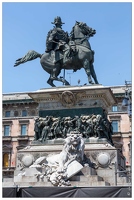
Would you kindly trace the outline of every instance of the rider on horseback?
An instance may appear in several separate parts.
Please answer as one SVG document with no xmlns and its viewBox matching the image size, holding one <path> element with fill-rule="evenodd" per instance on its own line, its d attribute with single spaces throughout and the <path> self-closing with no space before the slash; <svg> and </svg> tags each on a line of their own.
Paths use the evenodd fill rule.
<svg viewBox="0 0 134 200">
<path fill-rule="evenodd" d="M 93 36 L 96 32 L 96 31 L 86 25 L 86 23 L 80 22 L 76 22 L 69 36 L 68 37 L 68 33 L 63 31 L 61 27 L 63 23 L 62 22 L 60 17 L 57 17 L 53 20 L 55 21 L 51 24 L 55 24 L 55 27 L 51 30 L 49 32 L 47 36 L 46 47 L 46 53 L 41 54 L 33 50 L 28 51 L 28 53 L 21 58 L 17 59 L 14 65 L 15 66 L 17 66 L 28 61 L 35 60 L 33 59 L 40 58 L 40 63 L 44 70 L 48 72 L 50 75 L 49 79 L 48 79 L 47 83 L 53 87 L 56 87 L 53 83 L 54 80 L 59 81 L 66 85 L 69 85 L 68 81 L 63 77 L 58 77 L 61 72 L 62 68 L 67 70 L 74 69 L 72 70 L 76 71 L 79 69 L 84 68 L 88 78 L 88 83 L 93 84 L 91 77 L 92 76 L 94 80 L 95 84 L 99 84 L 95 73 L 93 64 L 94 60 L 94 53 L 89 43 L 88 39 Z"/>
<path fill-rule="evenodd" d="M 51 50 L 54 50 L 55 54 L 55 57 L 54 62 L 56 63 L 59 59 L 57 54 L 60 49 L 64 54 L 63 56 L 64 58 L 65 61 L 66 59 L 66 57 L 69 52 L 70 49 L 68 44 L 69 40 L 69 38 L 68 33 L 62 30 L 62 24 L 65 24 L 63 23 L 62 23 L 61 19 L 58 15 L 54 20 L 55 21 L 51 23 L 55 25 L 55 27 L 53 29 L 48 32 L 46 43 L 46 51 L 44 52 L 51 52 Z M 63 52 L 64 48 L 66 51 L 66 53 Z"/>
<path fill-rule="evenodd" d="M 61 46 L 68 42 L 69 38 L 68 40 L 68 33 L 62 30 L 62 24 L 63 24 L 60 17 L 57 16 L 54 20 L 55 21 L 51 23 L 56 25 L 55 26 L 52 30 L 51 29 L 48 33 L 46 43 L 46 52 L 48 52 L 52 50 L 57 50 L 61 48 Z"/>
<path fill-rule="evenodd" d="M 66 32 L 63 30 L 62 29 L 62 24 L 64 24 L 61 19 L 61 17 L 57 16 L 54 20 L 54 22 L 50 22 L 55 25 L 53 29 L 49 31 L 47 36 L 46 43 L 46 48 L 45 52 L 47 53 L 52 52 L 53 56 L 50 57 L 53 57 L 53 63 L 55 64 L 60 60 L 63 58 L 63 63 L 64 63 L 69 60 L 70 50 L 70 46 L 68 45 L 69 41 L 69 39 L 68 32 Z M 53 71 L 53 77 L 55 77 L 55 68 Z M 61 54 L 58 53 L 62 52 L 61 53 Z M 60 55 L 63 54 L 62 56 Z M 53 53 L 52 51 L 53 49 Z"/>
</svg>

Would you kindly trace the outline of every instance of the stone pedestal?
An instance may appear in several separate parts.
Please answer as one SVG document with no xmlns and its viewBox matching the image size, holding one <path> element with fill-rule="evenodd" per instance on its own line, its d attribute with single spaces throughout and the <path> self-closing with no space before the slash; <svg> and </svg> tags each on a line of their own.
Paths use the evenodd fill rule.
<svg viewBox="0 0 134 200">
<path fill-rule="evenodd" d="M 103 114 L 104 109 L 107 113 L 109 108 L 109 107 L 113 105 L 116 102 L 113 94 L 110 88 L 109 87 L 105 87 L 101 85 L 96 85 L 92 86 L 88 85 L 90 86 L 78 86 L 74 87 L 70 86 L 66 87 L 59 87 L 47 89 L 42 89 L 35 92 L 28 93 L 29 96 L 35 101 L 39 103 L 39 108 L 38 106 L 39 112 L 39 116 L 42 117 L 49 115 L 57 117 L 61 116 L 62 117 L 68 116 L 73 117 L 76 115 L 81 116 L 79 115 L 99 114 Z"/>
<path fill-rule="evenodd" d="M 29 96 L 39 103 L 39 116 L 42 117 L 50 116 L 57 117 L 70 117 L 86 115 L 96 114 L 107 116 L 108 109 L 116 102 L 113 93 L 109 87 L 104 87 L 101 85 L 95 85 L 93 86 L 59 87 L 47 89 L 42 89 L 38 91 L 29 93 Z M 81 165 L 77 166 L 78 171 L 73 172 L 69 169 L 68 173 L 68 177 L 72 186 L 80 186 L 82 187 L 97 186 L 116 185 L 115 168 L 115 163 L 118 169 L 121 164 L 123 166 L 125 162 L 124 160 L 121 161 L 119 157 L 118 150 L 113 146 L 110 143 L 106 138 L 90 137 L 88 138 L 84 138 L 85 143 L 84 156 L 85 162 L 82 167 Z M 41 172 L 42 174 L 44 169 L 37 165 L 36 169 L 28 167 L 31 165 L 39 158 L 42 163 L 44 162 L 44 157 L 51 155 L 57 155 L 62 151 L 64 140 L 62 137 L 57 139 L 47 140 L 43 143 L 37 141 L 33 141 L 30 146 L 18 151 L 17 158 L 17 163 L 15 172 L 14 177 L 14 181 L 16 185 L 24 186 L 52 186 L 51 182 L 48 181 L 45 176 L 40 176 Z M 77 163 L 73 163 L 74 165 L 77 165 Z M 33 176 L 34 173 L 37 176 Z"/>
<path fill-rule="evenodd" d="M 88 165 L 85 164 L 82 168 L 79 164 L 77 174 L 73 175 L 73 169 L 72 171 L 68 171 L 69 175 L 69 180 L 71 184 L 70 186 L 79 186 L 83 187 L 96 186 L 104 186 L 109 185 L 114 186 L 115 184 L 115 163 L 117 163 L 117 166 L 122 164 L 117 161 L 119 161 L 117 149 L 109 144 L 107 141 L 103 141 L 92 137 L 92 141 L 88 141 L 87 143 L 85 138 L 85 149 L 84 151 L 85 163 L 87 162 L 90 164 Z M 31 145 L 25 149 L 19 150 L 17 157 L 17 165 L 14 176 L 14 183 L 17 185 L 22 186 L 26 185 L 27 186 L 52 186 L 51 182 L 48 181 L 45 176 L 42 179 L 37 176 L 33 176 L 33 172 L 35 174 L 39 174 L 39 176 L 42 172 L 42 169 L 38 168 L 29 168 L 29 167 L 33 162 L 39 158 L 44 158 L 45 155 L 45 157 L 59 154 L 62 150 L 63 146 L 64 145 L 60 143 L 54 144 L 53 140 L 53 144 L 37 145 Z M 122 183 L 126 185 L 127 183 L 125 177 L 122 177 Z M 43 163 L 43 159 L 42 159 L 42 163 Z"/>
</svg>

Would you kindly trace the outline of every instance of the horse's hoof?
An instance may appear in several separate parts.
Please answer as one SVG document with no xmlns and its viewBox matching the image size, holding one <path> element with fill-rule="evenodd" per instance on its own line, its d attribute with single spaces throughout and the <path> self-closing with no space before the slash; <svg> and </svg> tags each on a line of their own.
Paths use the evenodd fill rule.
<svg viewBox="0 0 134 200">
<path fill-rule="evenodd" d="M 52 82 L 52 80 L 48 80 L 47 82 L 50 86 L 55 87 L 56 87 Z"/>
<path fill-rule="evenodd" d="M 68 83 L 66 80 L 65 85 L 70 85 L 69 82 Z"/>
<path fill-rule="evenodd" d="M 95 82 L 89 81 L 89 83 L 93 85 L 94 83 Z"/>
</svg>

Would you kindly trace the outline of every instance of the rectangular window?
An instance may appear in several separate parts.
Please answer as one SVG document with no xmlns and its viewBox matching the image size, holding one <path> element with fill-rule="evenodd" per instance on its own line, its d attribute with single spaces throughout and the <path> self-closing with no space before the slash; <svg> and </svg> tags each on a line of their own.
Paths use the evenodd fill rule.
<svg viewBox="0 0 134 200">
<path fill-rule="evenodd" d="M 5 117 L 10 117 L 10 111 L 6 111 L 5 113 Z"/>
<path fill-rule="evenodd" d="M 27 116 L 27 111 L 26 110 L 22 110 L 22 117 Z"/>
<path fill-rule="evenodd" d="M 118 111 L 118 107 L 116 106 L 112 106 L 112 112 L 117 112 Z"/>
<path fill-rule="evenodd" d="M 28 125 L 24 124 L 22 125 L 21 126 L 21 135 L 26 135 L 27 133 L 27 126 Z"/>
<path fill-rule="evenodd" d="M 4 125 L 4 136 L 9 136 L 10 134 L 10 126 L 8 125 Z"/>
<path fill-rule="evenodd" d="M 114 132 L 118 132 L 118 121 L 112 121 L 113 131 Z"/>
</svg>

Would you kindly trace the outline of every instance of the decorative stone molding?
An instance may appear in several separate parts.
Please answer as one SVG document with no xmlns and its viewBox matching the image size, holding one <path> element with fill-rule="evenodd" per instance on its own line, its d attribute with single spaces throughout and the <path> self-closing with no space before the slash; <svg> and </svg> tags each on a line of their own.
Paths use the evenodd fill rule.
<svg viewBox="0 0 134 200">
<path fill-rule="evenodd" d="M 3 136 L 2 139 L 2 141 L 6 141 L 11 142 L 12 139 L 11 136 Z"/>
<path fill-rule="evenodd" d="M 29 154 L 27 154 L 22 157 L 22 162 L 25 167 L 28 167 L 33 164 L 34 159 L 33 155 Z"/>
<path fill-rule="evenodd" d="M 110 163 L 110 155 L 107 153 L 99 153 L 97 157 L 98 163 L 100 166 L 104 168 L 105 167 L 107 167 Z"/>
<path fill-rule="evenodd" d="M 100 167 L 101 168 L 105 168 L 109 167 L 110 168 L 114 158 L 115 158 L 116 154 L 114 151 L 108 151 L 110 152 L 102 151 L 97 151 L 95 152 L 91 152 L 90 157 L 91 155 L 91 159 L 94 164 L 96 169 Z"/>
<path fill-rule="evenodd" d="M 18 135 L 18 136 L 17 140 L 20 141 L 27 140 L 25 141 L 29 140 L 29 137 L 27 135 Z"/>
<path fill-rule="evenodd" d="M 79 93 L 78 91 L 78 93 L 69 91 L 66 91 L 62 92 L 62 93 L 58 95 L 59 99 L 63 106 L 67 107 L 71 107 L 75 105 L 76 103 L 77 102 L 78 102 L 80 98 L 81 98 L 84 93 L 84 92 Z"/>
<path fill-rule="evenodd" d="M 75 105 L 76 101 L 75 95 L 71 92 L 69 91 L 64 91 L 61 96 L 61 100 L 63 105 L 69 107 Z"/>
<path fill-rule="evenodd" d="M 12 120 L 4 120 L 2 121 L 3 125 L 12 125 L 13 121 L 12 123 Z"/>
<path fill-rule="evenodd" d="M 29 124 L 29 120 L 27 119 L 19 119 L 19 124 Z"/>
<path fill-rule="evenodd" d="M 10 153 L 12 149 L 13 148 L 11 144 L 6 145 L 8 144 L 4 144 L 3 147 L 3 152 L 5 153 L 6 152 Z"/>
<path fill-rule="evenodd" d="M 112 120 L 119 120 L 117 121 L 121 120 L 121 115 L 115 115 L 117 114 L 113 115 L 109 115 L 109 119 Z"/>
</svg>

